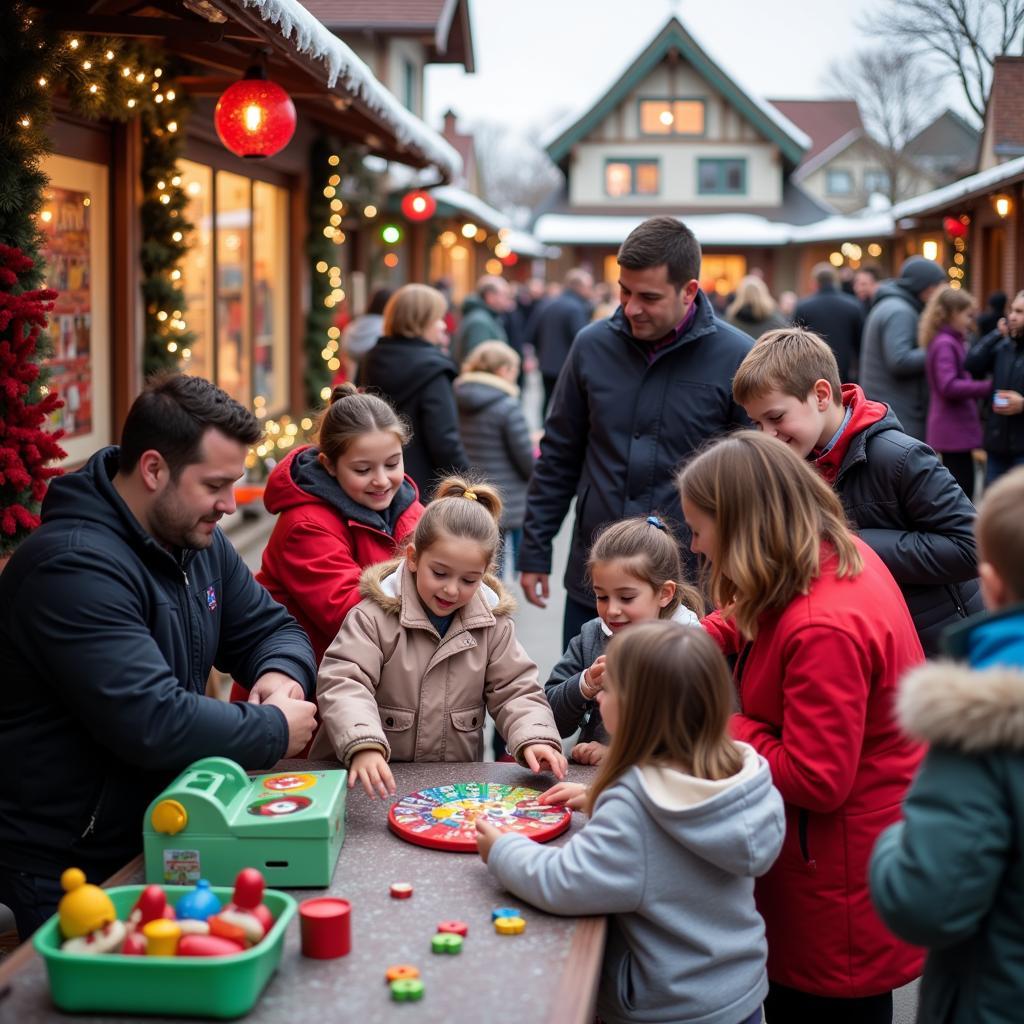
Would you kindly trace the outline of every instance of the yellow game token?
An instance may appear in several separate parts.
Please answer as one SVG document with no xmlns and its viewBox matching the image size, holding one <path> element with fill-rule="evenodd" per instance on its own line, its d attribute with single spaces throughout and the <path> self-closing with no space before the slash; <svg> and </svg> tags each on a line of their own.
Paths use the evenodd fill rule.
<svg viewBox="0 0 1024 1024">
<path fill-rule="evenodd" d="M 494 920 L 494 926 L 497 933 L 501 935 L 515 935 L 520 934 L 525 930 L 526 924 L 525 920 L 520 917 L 499 917 Z"/>
</svg>

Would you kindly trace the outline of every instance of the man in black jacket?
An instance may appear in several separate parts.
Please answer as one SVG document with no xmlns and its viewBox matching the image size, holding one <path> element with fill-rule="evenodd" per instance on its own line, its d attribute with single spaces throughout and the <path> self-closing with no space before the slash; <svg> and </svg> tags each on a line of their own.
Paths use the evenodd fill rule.
<svg viewBox="0 0 1024 1024">
<path fill-rule="evenodd" d="M 700 247 L 692 232 L 674 216 L 648 218 L 627 237 L 618 254 L 621 307 L 609 319 L 587 325 L 576 337 L 556 385 L 528 495 L 523 544 L 520 555 L 521 581 L 528 602 L 544 607 L 548 596 L 552 541 L 575 495 L 576 517 L 565 583 L 568 592 L 563 628 L 564 646 L 597 611 L 586 579 L 586 556 L 595 533 L 604 524 L 629 516 L 658 513 L 674 526 L 688 566 L 693 566 L 688 533 L 682 523 L 673 481 L 677 467 L 706 441 L 748 420 L 732 399 L 731 378 L 751 345 L 751 338 L 717 319 L 699 285 Z"/>
<path fill-rule="evenodd" d="M 838 289 L 835 269 L 827 262 L 816 264 L 811 273 L 817 285 L 816 293 L 800 301 L 795 310 L 793 322 L 819 335 L 829 346 L 835 355 L 842 382 L 853 382 L 856 378 L 853 372 L 858 362 L 864 319 L 863 307 L 856 299 Z"/>
<path fill-rule="evenodd" d="M 260 587 L 216 525 L 221 516 L 234 510 L 233 485 L 243 472 L 247 447 L 261 436 L 257 419 L 228 395 L 203 379 L 175 374 L 152 383 L 133 404 L 123 430 L 122 445 L 101 450 L 81 470 L 53 481 L 43 505 L 41 527 L 21 544 L 0 578 L 0 744 L 7 767 L 0 782 L 0 901 L 13 909 L 23 939 L 53 912 L 61 893 L 58 881 L 62 869 L 75 865 L 98 883 L 140 850 L 143 815 L 148 802 L 177 774 L 198 758 L 222 754 L 249 768 L 265 768 L 303 748 L 313 730 L 316 666 L 310 643 L 293 618 Z M 205 696 L 206 679 L 213 664 L 250 689 L 249 702 L 231 704 Z"/>
<path fill-rule="evenodd" d="M 575 337 L 590 321 L 592 310 L 593 277 L 590 273 L 580 268 L 575 268 L 566 274 L 563 292 L 539 312 L 532 340 L 537 351 L 544 391 L 543 412 L 547 412 L 557 379 Z"/>
</svg>

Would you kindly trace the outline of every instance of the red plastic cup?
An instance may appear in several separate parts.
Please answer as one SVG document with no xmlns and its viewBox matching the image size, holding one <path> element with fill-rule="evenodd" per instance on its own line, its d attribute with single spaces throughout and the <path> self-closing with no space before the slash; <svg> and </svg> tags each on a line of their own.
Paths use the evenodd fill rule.
<svg viewBox="0 0 1024 1024">
<path fill-rule="evenodd" d="M 345 899 L 330 897 L 306 899 L 299 906 L 302 952 L 304 956 L 319 959 L 332 959 L 347 955 L 351 950 L 351 903 Z"/>
</svg>

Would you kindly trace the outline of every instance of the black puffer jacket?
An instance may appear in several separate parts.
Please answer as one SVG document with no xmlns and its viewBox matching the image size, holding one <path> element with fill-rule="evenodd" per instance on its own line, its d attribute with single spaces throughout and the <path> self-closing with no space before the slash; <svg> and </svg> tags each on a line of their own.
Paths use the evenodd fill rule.
<svg viewBox="0 0 1024 1024">
<path fill-rule="evenodd" d="M 365 357 L 360 377 L 361 384 L 384 395 L 401 415 L 409 421 L 413 435 L 404 452 L 405 471 L 415 482 L 421 494 L 427 497 L 440 478 L 452 472 L 464 472 L 468 467 L 468 460 L 460 437 L 456 404 L 451 384 L 458 374 L 454 363 L 439 348 L 420 338 L 384 336 Z"/>
<path fill-rule="evenodd" d="M 552 542 L 575 496 L 576 518 L 564 583 L 570 595 L 583 604 L 594 599 L 585 582 L 586 555 L 596 531 L 605 524 L 630 516 L 658 513 L 673 525 L 686 565 L 694 567 L 673 474 L 705 441 L 749 421 L 732 397 L 731 382 L 738 366 L 753 344 L 748 336 L 716 318 L 705 295 L 698 291 L 696 312 L 684 335 L 656 353 L 653 363 L 648 361 L 649 346 L 634 339 L 621 307 L 608 319 L 589 324 L 575 339 L 553 394 L 538 462 L 529 486 L 520 569 L 527 572 L 550 573 Z"/>
<path fill-rule="evenodd" d="M 518 387 L 493 374 L 472 371 L 458 378 L 455 387 L 461 433 L 471 469 L 499 488 L 504 505 L 501 525 L 503 529 L 517 529 L 522 526 L 525 516 L 527 484 L 533 469 L 533 447 L 524 415 L 518 399 Z"/>
<path fill-rule="evenodd" d="M 896 416 L 889 410 L 883 418 L 854 436 L 841 462 L 835 486 L 846 511 L 862 539 L 878 554 L 901 588 L 927 656 L 940 653 L 940 636 L 946 627 L 983 609 L 977 580 L 976 551 L 973 533 L 975 509 L 960 487 L 928 446 L 903 432 Z M 938 578 L 947 581 L 941 585 L 933 582 Z"/>
<path fill-rule="evenodd" d="M 966 370 L 979 379 L 991 375 L 994 390 L 1013 390 L 1024 395 L 1024 337 L 1004 336 L 997 330 L 987 335 L 968 351 L 965 362 Z M 1009 416 L 999 415 L 989 410 L 985 425 L 984 440 L 985 450 L 1000 455 L 1015 455 L 1024 453 L 1024 414 Z"/>
</svg>

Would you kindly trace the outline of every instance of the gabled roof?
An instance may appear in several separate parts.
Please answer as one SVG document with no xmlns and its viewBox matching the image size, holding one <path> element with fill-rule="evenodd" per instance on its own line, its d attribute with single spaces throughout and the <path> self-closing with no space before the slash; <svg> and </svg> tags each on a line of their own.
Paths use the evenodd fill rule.
<svg viewBox="0 0 1024 1024">
<path fill-rule="evenodd" d="M 776 100 L 768 101 L 787 118 L 810 137 L 811 145 L 803 157 L 801 166 L 813 160 L 840 139 L 855 131 L 863 132 L 864 128 L 857 103 L 854 99 L 805 100 Z"/>
<path fill-rule="evenodd" d="M 976 148 L 980 138 L 980 132 L 964 118 L 951 108 L 947 108 L 939 115 L 908 140 L 904 147 L 904 152 L 911 156 L 947 155 L 959 148 Z"/>
<path fill-rule="evenodd" d="M 706 51 L 683 26 L 674 15 L 648 45 L 605 92 L 581 114 L 574 115 L 571 123 L 555 126 L 543 142 L 552 161 L 558 163 L 566 156 L 572 147 L 586 137 L 612 113 L 634 88 L 638 86 L 671 51 L 676 51 L 758 131 L 778 146 L 786 160 L 795 165 L 812 142 L 809 137 L 772 106 L 739 85 Z"/>
</svg>

